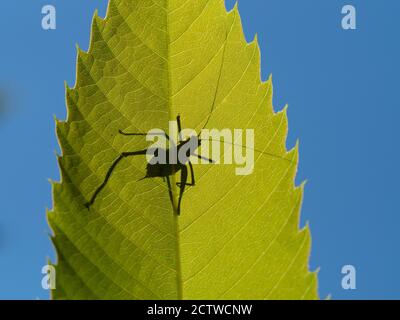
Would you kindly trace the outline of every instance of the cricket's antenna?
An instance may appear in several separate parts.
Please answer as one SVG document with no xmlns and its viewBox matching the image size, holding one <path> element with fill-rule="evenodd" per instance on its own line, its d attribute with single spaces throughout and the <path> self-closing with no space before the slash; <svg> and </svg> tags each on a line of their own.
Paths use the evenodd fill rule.
<svg viewBox="0 0 400 320">
<path fill-rule="evenodd" d="M 228 33 L 226 29 L 226 36 L 223 50 L 222 59 L 219 71 L 219 74 L 216 87 L 212 105 L 206 121 L 201 130 L 200 129 L 200 133 L 207 125 L 209 121 L 214 110 L 215 104 L 218 94 L 221 78 L 223 66 L 224 65 L 225 57 L 226 46 L 228 37 Z"/>
<path fill-rule="evenodd" d="M 292 164 L 295 164 L 296 162 L 278 155 L 270 153 L 254 148 L 252 148 L 242 145 L 232 142 L 218 140 L 210 138 L 208 139 L 200 139 L 200 141 L 211 141 L 216 142 L 229 144 L 235 146 L 236 146 L 250 150 L 252 150 L 268 156 L 286 161 Z"/>
</svg>

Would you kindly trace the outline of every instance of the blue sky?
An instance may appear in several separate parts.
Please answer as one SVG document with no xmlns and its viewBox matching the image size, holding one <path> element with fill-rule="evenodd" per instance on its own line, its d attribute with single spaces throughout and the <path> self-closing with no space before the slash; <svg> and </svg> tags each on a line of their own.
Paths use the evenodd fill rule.
<svg viewBox="0 0 400 320">
<path fill-rule="evenodd" d="M 300 138 L 300 163 L 298 182 L 308 179 L 302 213 L 302 225 L 309 221 L 313 239 L 310 269 L 322 268 L 319 275 L 319 291 L 322 298 L 330 294 L 335 299 L 400 298 L 400 261 L 398 252 L 400 217 L 399 203 L 400 152 L 398 148 L 400 107 L 398 94 L 400 63 L 399 20 L 400 2 L 396 0 L 347 1 L 289 0 L 238 0 L 247 39 L 251 39 L 258 33 L 262 56 L 262 75 L 264 79 L 272 72 L 274 81 L 274 102 L 276 110 L 289 103 L 289 130 L 288 147 Z M 54 153 L 58 148 L 55 136 L 53 116 L 65 118 L 64 79 L 72 86 L 75 79 L 76 42 L 85 50 L 88 46 L 91 18 L 96 7 L 104 16 L 107 0 L 54 0 L 38 1 L 12 0 L 2 4 L 3 17 L 0 21 L 2 48 L 0 55 L 0 88 L 8 94 L 8 112 L 0 119 L 1 167 L 0 195 L 0 299 L 20 298 L 25 299 L 48 298 L 48 292 L 41 288 L 41 269 L 47 257 L 54 258 L 55 253 L 48 237 L 49 230 L 45 217 L 45 207 L 51 207 L 50 178 L 57 180 L 59 175 Z M 43 31 L 41 27 L 41 7 L 52 3 L 57 9 L 57 31 Z M 347 264 L 355 265 L 357 272 L 357 290 L 348 291 L 341 289 L 341 267 Z M 341 28 L 341 8 L 348 3 L 357 8 L 357 30 L 346 31 Z M 230 8 L 235 1 L 228 0 L 227 4 Z"/>
</svg>

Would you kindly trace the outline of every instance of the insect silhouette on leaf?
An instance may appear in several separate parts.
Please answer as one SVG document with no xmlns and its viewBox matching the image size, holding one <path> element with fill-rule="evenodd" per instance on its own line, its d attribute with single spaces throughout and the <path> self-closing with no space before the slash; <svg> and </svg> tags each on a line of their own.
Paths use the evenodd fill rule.
<svg viewBox="0 0 400 320">
<path fill-rule="evenodd" d="M 96 189 L 89 202 L 88 201 L 85 205 L 88 210 L 94 203 L 98 195 L 107 184 L 111 176 L 119 162 L 126 158 L 137 156 L 149 155 L 154 155 L 154 157 L 159 157 L 161 153 L 166 161 L 162 163 L 151 161 L 148 162 L 146 168 L 146 175 L 138 181 L 150 178 L 163 178 L 167 183 L 171 203 L 174 205 L 173 195 L 171 181 L 171 177 L 180 171 L 180 182 L 175 183 L 179 188 L 179 196 L 178 203 L 176 207 L 176 214 L 180 216 L 183 195 L 187 186 L 195 186 L 195 177 L 193 165 L 189 158 L 196 157 L 211 164 L 217 162 L 198 154 L 197 150 L 201 145 L 202 140 L 199 135 L 194 135 L 178 143 L 176 147 L 176 154 L 179 155 L 176 162 L 170 161 L 170 150 L 159 147 L 149 148 L 137 151 L 127 152 L 122 152 L 118 158 L 114 161 L 108 170 L 102 184 Z M 232 145 L 250 149 L 257 152 L 293 163 L 294 162 L 286 158 L 259 150 L 250 148 L 237 144 L 224 141 L 222 143 L 228 143 Z M 126 133 L 119 129 L 119 134 L 126 136 L 145 136 L 152 133 Z M 179 134 L 182 132 L 181 117 L 178 115 L 176 120 Z M 170 137 L 164 131 L 165 138 L 171 142 Z M 189 169 L 191 179 L 190 184 L 188 181 Z M 217 141 L 210 138 L 209 141 Z M 208 122 L 209 118 L 208 119 L 202 130 Z M 184 152 L 181 152 L 182 148 Z"/>
<path fill-rule="evenodd" d="M 201 144 L 200 136 L 193 136 L 183 141 L 179 141 L 176 147 L 178 155 L 182 148 L 188 148 L 186 154 L 182 157 L 178 157 L 177 163 L 169 163 L 169 150 L 167 149 L 157 148 L 153 150 L 146 149 L 132 152 L 123 152 L 113 163 L 109 169 L 102 184 L 96 189 L 89 202 L 84 205 L 88 210 L 94 203 L 101 190 L 105 187 L 118 163 L 125 158 L 149 154 L 149 153 L 153 152 L 154 156 L 158 156 L 161 152 L 165 154 L 166 163 L 162 164 L 158 163 L 152 164 L 151 160 L 147 165 L 146 170 L 146 176 L 138 181 L 148 178 L 152 178 L 161 177 L 166 180 L 168 187 L 170 199 L 173 205 L 174 203 L 170 177 L 180 171 L 181 173 L 181 180 L 176 184 L 179 188 L 179 195 L 178 204 L 176 210 L 177 215 L 180 215 L 182 197 L 186 187 L 187 186 L 195 186 L 195 181 L 193 165 L 190 160 L 191 155 L 212 163 L 215 161 L 196 154 L 195 151 Z M 203 127 L 203 130 L 209 121 L 213 111 L 220 83 L 223 65 L 228 34 L 226 33 L 225 41 L 219 73 L 212 106 L 206 122 Z M 126 136 L 145 136 L 148 134 L 142 133 L 126 133 L 119 129 L 119 133 Z M 180 134 L 182 130 L 180 115 L 177 116 L 178 133 Z M 191 182 L 187 183 L 188 175 L 188 170 L 187 165 L 189 166 L 191 177 Z M 166 138 L 171 142 L 169 136 L 164 132 Z"/>
<path fill-rule="evenodd" d="M 191 136 L 184 140 L 180 139 L 176 146 L 177 155 L 182 148 L 185 151 L 183 156 L 179 156 L 176 162 L 169 161 L 169 149 L 165 149 L 160 147 L 151 149 L 150 148 L 137 151 L 127 152 L 122 152 L 118 158 L 114 161 L 108 170 L 102 184 L 94 192 L 89 202 L 85 203 L 85 208 L 90 209 L 99 194 L 107 184 L 113 172 L 119 163 L 124 159 L 131 157 L 147 155 L 151 154 L 157 157 L 162 153 L 166 163 L 154 163 L 151 161 L 147 164 L 145 177 L 138 181 L 150 178 L 155 178 L 160 177 L 167 181 L 169 196 L 177 215 L 180 215 L 182 199 L 186 186 L 195 186 L 195 176 L 192 162 L 190 160 L 191 157 L 196 157 L 211 164 L 216 162 L 213 160 L 197 154 L 197 150 L 201 145 L 201 132 L 207 125 L 213 113 L 218 94 L 225 55 L 225 50 L 227 39 L 226 35 L 225 43 L 218 77 L 215 90 L 212 104 L 207 119 L 198 136 Z M 179 195 L 178 202 L 175 208 L 171 182 L 171 177 L 180 171 L 180 182 L 176 183 L 179 188 Z M 223 143 L 228 143 L 232 145 L 248 149 L 293 163 L 291 160 L 270 153 L 229 142 L 223 141 Z M 119 130 L 119 134 L 126 136 L 147 136 L 147 133 L 129 133 Z M 179 137 L 182 131 L 181 120 L 179 114 L 176 119 L 177 122 Z M 165 138 L 171 143 L 170 137 L 164 132 Z M 191 182 L 188 184 L 188 177 L 190 169 Z M 216 141 L 210 138 L 209 141 Z"/>
<path fill-rule="evenodd" d="M 214 161 L 197 154 L 195 150 L 201 145 L 201 141 L 198 136 L 190 136 L 192 137 L 178 143 L 176 147 L 177 154 L 183 154 L 183 156 L 178 157 L 178 161 L 176 163 L 172 163 L 169 158 L 170 150 L 161 148 L 151 148 L 130 152 L 123 152 L 113 163 L 109 169 L 102 184 L 97 188 L 92 197 L 85 205 L 88 209 L 92 206 L 101 190 L 105 187 L 118 163 L 125 158 L 149 154 L 153 154 L 155 158 L 161 155 L 159 154 L 163 152 L 166 162 L 162 163 L 151 161 L 150 160 L 146 167 L 146 176 L 139 180 L 140 181 L 149 178 L 154 178 L 161 177 L 167 181 L 168 188 L 171 201 L 173 204 L 173 197 L 170 177 L 179 172 L 181 173 L 180 182 L 176 183 L 179 188 L 179 198 L 176 213 L 180 215 L 181 202 L 186 186 L 195 186 L 195 181 L 193 165 L 190 160 L 190 157 L 194 156 L 207 161 L 210 163 L 214 163 Z M 126 133 L 119 129 L 119 133 L 125 136 L 146 136 L 146 133 Z M 182 131 L 180 116 L 177 116 L 178 132 Z M 189 166 L 191 178 L 191 182 L 188 184 L 188 166 Z M 167 139 L 171 141 L 169 136 L 165 133 L 164 133 Z M 180 152 L 184 148 L 184 153 Z"/>
</svg>

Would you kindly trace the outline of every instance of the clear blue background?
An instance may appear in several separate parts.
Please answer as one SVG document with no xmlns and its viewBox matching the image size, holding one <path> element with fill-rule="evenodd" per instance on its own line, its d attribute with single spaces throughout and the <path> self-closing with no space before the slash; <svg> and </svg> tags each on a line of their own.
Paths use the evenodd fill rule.
<svg viewBox="0 0 400 320">
<path fill-rule="evenodd" d="M 301 142 L 301 159 L 298 181 L 308 180 L 302 214 L 302 224 L 310 222 L 313 241 L 310 269 L 322 268 L 319 274 L 319 291 L 322 298 L 330 294 L 337 299 L 388 298 L 400 298 L 400 263 L 398 246 L 400 242 L 399 181 L 400 172 L 399 125 L 400 18 L 400 2 L 396 0 L 347 1 L 291 0 L 238 0 L 247 39 L 252 39 L 258 32 L 262 55 L 262 75 L 264 79 L 273 72 L 275 91 L 274 102 L 277 110 L 289 102 L 289 121 L 290 129 L 288 145 L 292 146 L 298 137 Z M 48 237 L 49 230 L 45 218 L 45 207 L 51 207 L 50 178 L 57 180 L 59 176 L 54 151 L 59 149 L 55 137 L 53 115 L 65 119 L 64 80 L 73 86 L 75 78 L 75 42 L 87 50 L 92 14 L 97 7 L 104 16 L 107 0 L 56 0 L 8 0 L 1 3 L 2 15 L 0 22 L 0 88 L 8 93 L 8 112 L 0 118 L 1 169 L 0 192 L 0 298 L 48 299 L 48 292 L 41 288 L 41 269 L 48 257 L 54 258 L 55 253 Z M 341 27 L 341 7 L 349 3 L 356 6 L 358 15 L 358 30 L 345 32 Z M 41 27 L 41 7 L 47 3 L 57 6 L 57 31 L 44 31 Z M 357 290 L 347 292 L 341 288 L 341 267 L 352 263 L 357 269 Z M 228 7 L 232 7 L 234 1 L 228 1 Z"/>
</svg>

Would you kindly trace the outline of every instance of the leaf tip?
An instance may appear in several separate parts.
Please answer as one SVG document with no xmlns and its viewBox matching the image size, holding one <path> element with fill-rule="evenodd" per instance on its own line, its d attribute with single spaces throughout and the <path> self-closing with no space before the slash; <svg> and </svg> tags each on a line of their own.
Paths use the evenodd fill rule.
<svg viewBox="0 0 400 320">
<path fill-rule="evenodd" d="M 258 45 L 258 33 L 255 33 L 253 40 L 253 42 L 257 43 Z"/>
<path fill-rule="evenodd" d="M 96 9 L 93 16 L 92 23 L 92 28 L 93 26 L 92 33 L 92 37 L 96 32 L 100 32 L 99 26 L 100 27 L 104 26 L 105 20 L 101 17 L 99 16 L 98 9 Z M 91 44 L 92 42 L 92 38 L 90 42 Z M 95 29 L 93 28 L 97 28 L 97 30 Z"/>
<path fill-rule="evenodd" d="M 295 148 L 298 152 L 300 145 L 300 139 L 298 138 L 297 137 L 295 145 Z"/>
<path fill-rule="evenodd" d="M 81 57 L 86 54 L 87 54 L 83 49 L 82 50 L 77 42 L 75 45 L 77 52 L 78 56 Z"/>
<path fill-rule="evenodd" d="M 57 118 L 56 114 L 53 113 L 53 120 L 56 124 L 60 122 L 61 121 Z"/>
<path fill-rule="evenodd" d="M 228 14 L 234 13 L 233 14 L 235 17 L 238 13 L 239 14 L 238 4 L 238 0 L 236 0 L 234 5 L 231 10 L 228 11 Z"/>
<path fill-rule="evenodd" d="M 279 114 L 283 114 L 284 118 L 287 119 L 287 115 L 289 106 L 287 103 L 281 110 L 276 113 Z"/>
<path fill-rule="evenodd" d="M 307 179 L 305 180 L 300 184 L 300 187 L 303 191 L 305 187 L 308 183 L 308 180 Z"/>
<path fill-rule="evenodd" d="M 67 81 L 65 79 L 64 82 L 64 88 L 67 93 L 71 88 L 69 87 L 71 86 L 69 86 Z"/>
<path fill-rule="evenodd" d="M 238 7 L 239 5 L 238 0 L 236 0 L 234 5 L 233 10 L 238 11 Z"/>
</svg>

